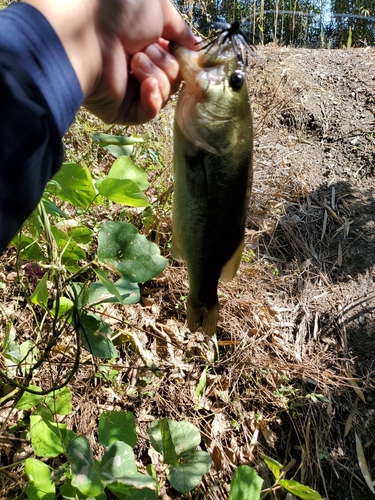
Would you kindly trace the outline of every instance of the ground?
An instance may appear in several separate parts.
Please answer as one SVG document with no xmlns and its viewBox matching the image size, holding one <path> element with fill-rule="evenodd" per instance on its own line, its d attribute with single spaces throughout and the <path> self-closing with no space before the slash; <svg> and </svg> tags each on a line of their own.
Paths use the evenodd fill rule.
<svg viewBox="0 0 375 500">
<path fill-rule="evenodd" d="M 113 305 L 102 311 L 113 327 L 138 336 L 137 348 L 125 341 L 120 347 L 120 359 L 112 366 L 119 371 L 115 384 L 94 376 L 99 367 L 87 353 L 82 355 L 80 371 L 70 383 L 75 409 L 65 422 L 76 432 L 86 434 L 95 448 L 97 418 L 104 409 L 132 410 L 136 419 L 139 439 L 136 451 L 139 467 L 155 460 L 158 475 L 163 478 L 163 467 L 149 451 L 147 428 L 153 418 L 165 416 L 177 420 L 186 419 L 198 426 L 203 436 L 202 447 L 212 455 L 213 467 L 193 496 L 181 496 L 162 480 L 161 498 L 196 498 L 222 500 L 228 498 L 229 482 L 238 464 L 248 464 L 256 468 L 268 487 L 273 483 L 260 457 L 263 453 L 281 462 L 287 469 L 286 476 L 318 490 L 328 500 L 361 500 L 372 495 L 360 471 L 356 448 L 356 435 L 364 448 L 364 457 L 373 481 L 375 477 L 375 140 L 375 49 L 318 50 L 266 47 L 257 49 L 257 56 L 249 61 L 248 83 L 254 118 L 254 186 L 247 220 L 245 250 L 238 275 L 231 283 L 219 286 L 221 308 L 216 343 L 200 334 L 191 335 L 186 328 L 185 301 L 189 284 L 184 266 L 172 261 L 161 276 L 143 285 L 141 303 L 121 309 Z M 14 297 L 20 295 L 15 277 L 16 258 L 11 248 L 0 261 L 0 281 L 4 281 L 2 335 L 5 330 L 5 313 L 20 335 L 32 336 L 25 325 L 31 314 L 18 315 Z M 168 257 L 171 226 L 170 210 L 159 203 L 158 224 L 142 230 L 159 245 Z M 174 103 L 170 104 L 161 117 L 148 127 L 136 129 L 139 134 L 161 134 L 166 151 L 165 164 L 169 163 L 172 144 L 170 134 Z M 9 464 L 20 456 L 17 441 L 8 441 L 3 462 Z M 14 474 L 5 479 L 3 497 L 15 498 L 18 486 L 13 484 Z M 197 399 L 196 388 L 203 371 L 207 366 L 207 380 L 203 398 Z M 148 352 L 158 369 L 156 373 L 145 368 Z M 67 136 L 67 143 L 80 149 L 73 129 Z M 170 185 L 169 170 L 163 172 L 167 195 Z M 273 498 L 286 499 L 286 493 L 279 489 Z M 7 407 L 2 410 L 1 421 L 5 422 Z M 104 167 L 99 161 L 92 170 Z"/>
</svg>

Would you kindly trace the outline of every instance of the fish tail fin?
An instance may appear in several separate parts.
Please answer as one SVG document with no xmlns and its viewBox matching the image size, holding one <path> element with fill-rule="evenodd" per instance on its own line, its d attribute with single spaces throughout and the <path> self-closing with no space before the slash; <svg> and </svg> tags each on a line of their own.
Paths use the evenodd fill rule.
<svg viewBox="0 0 375 500">
<path fill-rule="evenodd" d="M 225 282 L 231 281 L 234 277 L 239 267 L 241 260 L 242 254 L 244 247 L 244 237 L 240 244 L 235 251 L 232 256 L 229 260 L 223 267 L 221 271 L 220 279 Z"/>
<path fill-rule="evenodd" d="M 207 335 L 212 337 L 215 334 L 218 320 L 219 308 L 219 304 L 218 302 L 209 308 L 204 305 L 197 304 L 192 300 L 188 296 L 187 307 L 187 319 L 189 330 L 194 333 L 200 326 Z"/>
</svg>

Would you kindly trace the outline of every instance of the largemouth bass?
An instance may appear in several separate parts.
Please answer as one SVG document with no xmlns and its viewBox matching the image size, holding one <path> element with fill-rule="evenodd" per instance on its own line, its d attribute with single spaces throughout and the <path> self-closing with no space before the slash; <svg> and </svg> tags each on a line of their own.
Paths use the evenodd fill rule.
<svg viewBox="0 0 375 500">
<path fill-rule="evenodd" d="M 175 114 L 174 135 L 174 189 L 173 212 L 172 257 L 186 263 L 190 287 L 187 303 L 187 320 L 189 329 L 193 332 L 201 326 L 206 334 L 212 336 L 216 331 L 219 308 L 217 289 L 219 278 L 228 282 L 234 277 L 239 266 L 244 245 L 244 227 L 252 180 L 252 119 L 246 80 L 245 66 L 236 44 L 230 38 L 210 45 L 209 49 L 195 52 L 171 43 L 171 52 L 178 60 L 184 84 L 179 96 Z"/>
</svg>

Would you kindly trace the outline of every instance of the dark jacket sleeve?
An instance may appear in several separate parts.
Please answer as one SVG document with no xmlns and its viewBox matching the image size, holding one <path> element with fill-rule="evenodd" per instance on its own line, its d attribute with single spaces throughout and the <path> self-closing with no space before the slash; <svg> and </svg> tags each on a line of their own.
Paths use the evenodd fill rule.
<svg viewBox="0 0 375 500">
<path fill-rule="evenodd" d="M 56 34 L 46 19 L 36 9 L 26 4 L 16 3 L 0 12 L 0 254 L 4 249 L 39 202 L 46 184 L 61 166 L 63 155 L 61 139 L 74 118 L 75 114 L 84 99 L 79 83 L 68 58 Z"/>
</svg>

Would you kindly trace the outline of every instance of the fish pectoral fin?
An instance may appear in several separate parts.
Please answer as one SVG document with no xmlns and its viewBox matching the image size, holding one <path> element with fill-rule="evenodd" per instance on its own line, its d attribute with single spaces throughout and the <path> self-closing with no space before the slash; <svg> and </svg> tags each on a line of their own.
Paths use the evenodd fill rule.
<svg viewBox="0 0 375 500">
<path fill-rule="evenodd" d="M 187 320 L 189 329 L 193 334 L 200 326 L 207 335 L 211 337 L 215 334 L 218 320 L 219 308 L 219 304 L 218 302 L 209 308 L 203 305 L 196 304 L 188 298 L 187 305 Z"/>
<path fill-rule="evenodd" d="M 234 277 L 239 267 L 241 260 L 242 254 L 244 247 L 244 237 L 232 256 L 229 260 L 223 267 L 221 271 L 220 279 L 225 282 L 231 281 Z"/>
</svg>

